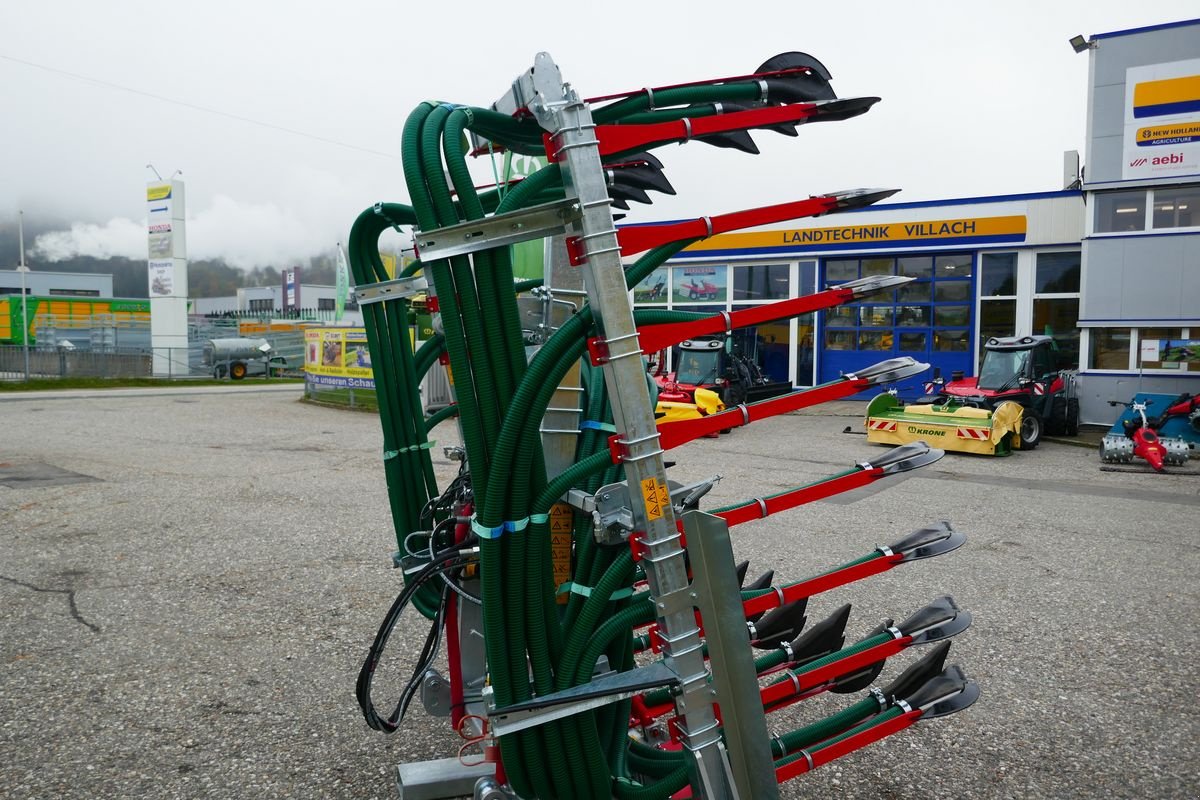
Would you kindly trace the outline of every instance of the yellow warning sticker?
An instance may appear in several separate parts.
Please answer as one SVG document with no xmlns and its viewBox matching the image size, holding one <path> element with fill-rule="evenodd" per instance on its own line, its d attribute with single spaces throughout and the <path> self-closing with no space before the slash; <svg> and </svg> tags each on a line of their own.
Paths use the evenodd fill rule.
<svg viewBox="0 0 1200 800">
<path fill-rule="evenodd" d="M 572 536 L 574 520 L 574 512 L 568 504 L 560 502 L 553 505 L 550 510 L 550 534 L 554 585 L 559 586 L 571 580 Z M 557 604 L 565 604 L 569 598 L 568 592 L 556 596 Z"/>
<path fill-rule="evenodd" d="M 669 491 L 665 483 L 658 481 L 654 478 L 648 478 L 641 481 L 642 493 L 646 508 L 647 519 L 652 521 L 662 518 L 669 503 Z"/>
</svg>

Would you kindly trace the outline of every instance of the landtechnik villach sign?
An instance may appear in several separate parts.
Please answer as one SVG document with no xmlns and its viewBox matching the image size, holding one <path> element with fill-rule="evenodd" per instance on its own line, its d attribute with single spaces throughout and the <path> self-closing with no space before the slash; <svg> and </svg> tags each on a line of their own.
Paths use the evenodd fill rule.
<svg viewBox="0 0 1200 800">
<path fill-rule="evenodd" d="M 1025 215 L 970 217 L 924 221 L 872 223 L 846 226 L 781 229 L 777 230 L 722 234 L 696 243 L 681 253 L 680 257 L 735 254 L 806 252 L 824 252 L 842 250 L 885 249 L 915 247 L 1022 242 L 1026 238 L 1027 222 Z"/>
</svg>

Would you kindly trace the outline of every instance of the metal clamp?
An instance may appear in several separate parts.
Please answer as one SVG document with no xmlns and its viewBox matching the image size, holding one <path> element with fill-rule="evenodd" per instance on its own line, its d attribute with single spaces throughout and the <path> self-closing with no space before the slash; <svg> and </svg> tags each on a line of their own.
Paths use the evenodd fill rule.
<svg viewBox="0 0 1200 800">
<path fill-rule="evenodd" d="M 356 287 L 353 292 L 356 302 L 361 305 L 408 297 L 427 291 L 429 287 L 428 283 L 424 277 L 416 276 L 414 277 L 400 278 Z"/>
<path fill-rule="evenodd" d="M 423 232 L 414 230 L 414 243 L 424 261 L 447 258 L 550 236 L 564 232 L 567 227 L 581 218 L 582 211 L 578 203 L 570 199 L 530 207 L 521 210 Z"/>
</svg>

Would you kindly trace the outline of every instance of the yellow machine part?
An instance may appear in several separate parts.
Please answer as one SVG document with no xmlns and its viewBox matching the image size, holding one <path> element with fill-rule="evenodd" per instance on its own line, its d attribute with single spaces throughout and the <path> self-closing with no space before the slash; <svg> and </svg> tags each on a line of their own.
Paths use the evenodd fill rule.
<svg viewBox="0 0 1200 800">
<path fill-rule="evenodd" d="M 940 449 L 993 456 L 1008 434 L 1012 434 L 1009 441 L 1014 448 L 1019 447 L 1019 434 L 1023 409 L 1018 403 L 1001 403 L 994 413 L 981 408 L 961 407 L 951 410 L 941 410 L 931 405 L 898 406 L 867 417 L 866 430 L 868 441 L 881 444 L 900 445 L 923 440 Z"/>
<path fill-rule="evenodd" d="M 702 388 L 697 388 L 694 393 L 695 403 L 688 403 L 669 401 L 658 401 L 656 408 L 656 419 L 660 423 L 694 419 L 724 411 L 725 407 L 718 394 L 710 390 Z"/>
</svg>

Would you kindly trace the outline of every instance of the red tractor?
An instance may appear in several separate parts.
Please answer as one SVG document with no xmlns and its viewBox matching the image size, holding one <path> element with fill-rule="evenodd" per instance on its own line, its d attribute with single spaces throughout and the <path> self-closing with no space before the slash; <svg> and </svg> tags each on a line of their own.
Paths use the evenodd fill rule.
<svg viewBox="0 0 1200 800">
<path fill-rule="evenodd" d="M 665 354 L 659 354 L 653 377 L 660 387 L 660 400 L 689 403 L 695 403 L 694 395 L 697 388 L 705 388 L 717 393 L 726 407 L 742 403 L 753 402 L 789 392 L 793 389 L 789 382 L 772 382 L 761 370 L 754 359 L 742 354 L 729 352 L 726 338 L 712 338 L 702 337 L 685 341 L 679 344 L 678 359 L 673 372 L 665 373 L 662 369 Z"/>
<path fill-rule="evenodd" d="M 1059 351 L 1052 336 L 1027 335 L 1018 337 L 991 337 L 984 345 L 984 358 L 978 377 L 965 377 L 956 372 L 948 384 L 935 372 L 934 380 L 924 386 L 927 396 L 921 402 L 954 403 L 993 410 L 1003 401 L 1016 402 L 1023 407 L 1020 435 L 1020 450 L 1036 448 L 1044 432 L 1073 436 L 1079 433 L 1079 407 L 1073 371 L 1059 370 Z"/>
</svg>

